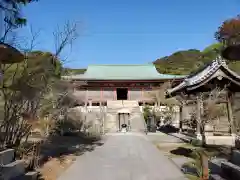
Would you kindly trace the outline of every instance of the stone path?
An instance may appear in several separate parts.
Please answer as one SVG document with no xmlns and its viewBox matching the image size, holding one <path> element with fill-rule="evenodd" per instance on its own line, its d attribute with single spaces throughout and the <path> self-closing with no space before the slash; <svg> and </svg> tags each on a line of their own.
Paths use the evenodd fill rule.
<svg viewBox="0 0 240 180">
<path fill-rule="evenodd" d="M 112 134 L 107 136 L 107 140 L 103 146 L 99 147 L 92 152 L 89 152 L 77 158 L 76 162 L 65 172 L 62 175 L 58 180 L 126 180 L 186 180 L 186 179 L 179 169 L 165 156 L 159 152 L 157 148 L 149 141 L 145 135 L 132 133 L 133 134 Z"/>
</svg>

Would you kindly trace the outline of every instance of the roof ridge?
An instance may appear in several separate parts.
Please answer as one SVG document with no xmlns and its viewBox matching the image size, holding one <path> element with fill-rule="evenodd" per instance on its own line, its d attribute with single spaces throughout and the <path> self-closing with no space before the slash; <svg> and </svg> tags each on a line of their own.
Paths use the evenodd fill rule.
<svg viewBox="0 0 240 180">
<path fill-rule="evenodd" d="M 87 66 L 154 66 L 154 64 L 152 63 L 147 63 L 145 64 L 91 64 Z"/>
</svg>

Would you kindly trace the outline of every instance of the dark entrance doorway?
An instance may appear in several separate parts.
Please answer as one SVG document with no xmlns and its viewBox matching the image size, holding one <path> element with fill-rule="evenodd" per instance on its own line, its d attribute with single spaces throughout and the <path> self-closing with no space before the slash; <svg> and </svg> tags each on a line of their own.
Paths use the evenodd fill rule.
<svg viewBox="0 0 240 180">
<path fill-rule="evenodd" d="M 127 100 L 128 98 L 128 89 L 126 88 L 117 88 L 117 100 Z"/>
</svg>

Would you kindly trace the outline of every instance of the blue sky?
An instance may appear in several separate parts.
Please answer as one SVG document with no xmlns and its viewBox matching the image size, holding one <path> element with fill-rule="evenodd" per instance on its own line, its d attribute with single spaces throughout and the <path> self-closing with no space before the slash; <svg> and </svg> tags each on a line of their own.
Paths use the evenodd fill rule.
<svg viewBox="0 0 240 180">
<path fill-rule="evenodd" d="M 28 19 L 28 26 L 20 30 L 19 35 L 29 37 L 30 25 L 32 26 L 34 31 L 41 30 L 38 37 L 36 49 L 54 51 L 54 40 L 52 33 L 58 24 L 60 26 L 69 20 L 78 23 L 79 38 L 74 42 L 72 49 L 65 51 L 62 57 L 68 57 L 68 62 L 65 66 L 76 68 L 87 67 L 88 64 L 140 64 L 150 62 L 179 50 L 190 49 L 201 49 L 214 42 L 214 33 L 221 22 L 240 13 L 240 0 L 73 0 L 69 1 L 63 0 L 38 0 L 40 1 L 23 8 L 23 13 Z"/>
</svg>

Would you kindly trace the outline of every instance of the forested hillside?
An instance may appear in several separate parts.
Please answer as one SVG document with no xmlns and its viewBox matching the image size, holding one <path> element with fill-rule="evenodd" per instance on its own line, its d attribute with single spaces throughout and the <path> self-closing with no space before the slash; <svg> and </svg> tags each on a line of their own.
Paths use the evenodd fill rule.
<svg viewBox="0 0 240 180">
<path fill-rule="evenodd" d="M 221 47 L 220 44 L 213 44 L 201 51 L 194 49 L 192 49 L 184 51 L 180 51 L 176 52 L 169 56 L 164 57 L 156 60 L 154 63 L 157 69 L 160 73 L 175 74 L 179 74 L 184 75 L 189 74 L 196 71 L 199 68 L 210 62 L 214 59 L 215 59 L 218 54 Z M 240 61 L 235 61 L 237 62 L 230 62 L 229 65 L 230 68 L 238 73 L 240 73 Z"/>
<path fill-rule="evenodd" d="M 207 47 L 202 51 L 196 49 L 192 49 L 181 51 L 176 52 L 169 56 L 166 56 L 158 59 L 153 62 L 155 65 L 159 73 L 174 74 L 184 75 L 189 74 L 196 71 L 199 68 L 210 62 L 214 59 L 215 59 L 221 49 L 221 45 L 220 43 L 216 43 L 211 45 Z M 84 73 L 87 69 L 76 69 L 66 68 L 63 70 L 63 74 L 80 74 Z M 230 68 L 238 73 L 240 73 L 240 62 L 236 61 L 238 62 L 232 62 L 228 64 Z"/>
</svg>

